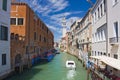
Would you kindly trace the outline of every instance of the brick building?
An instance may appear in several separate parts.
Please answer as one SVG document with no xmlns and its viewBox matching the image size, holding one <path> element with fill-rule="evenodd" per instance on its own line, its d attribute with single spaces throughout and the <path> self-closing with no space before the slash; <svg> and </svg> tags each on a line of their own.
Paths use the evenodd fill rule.
<svg viewBox="0 0 120 80">
<path fill-rule="evenodd" d="M 11 31 L 10 29 L 11 33 L 11 56 L 12 64 L 14 64 L 14 65 L 13 67 L 12 65 L 13 71 L 15 67 L 22 65 L 26 65 L 30 66 L 30 62 L 31 63 L 33 58 L 39 56 L 37 55 L 41 55 L 44 52 L 53 48 L 54 37 L 53 34 L 48 28 L 38 17 L 28 5 L 24 3 L 12 3 L 11 10 Z M 17 61 L 19 62 L 14 62 L 16 61 L 15 59 L 19 60 Z"/>
</svg>

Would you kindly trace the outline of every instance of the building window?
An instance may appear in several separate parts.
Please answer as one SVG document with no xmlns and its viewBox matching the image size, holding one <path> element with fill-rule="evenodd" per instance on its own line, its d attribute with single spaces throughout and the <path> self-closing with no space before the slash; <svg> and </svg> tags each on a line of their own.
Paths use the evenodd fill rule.
<svg viewBox="0 0 120 80">
<path fill-rule="evenodd" d="M 2 54 L 2 65 L 6 65 L 6 54 Z"/>
<path fill-rule="evenodd" d="M 95 23 L 97 19 L 96 15 L 96 11 L 95 13 Z"/>
<path fill-rule="evenodd" d="M 34 40 L 36 40 L 36 36 L 37 38 L 36 33 L 36 32 L 34 32 Z"/>
<path fill-rule="evenodd" d="M 42 22 L 42 29 L 44 29 L 44 24 Z"/>
<path fill-rule="evenodd" d="M 106 0 L 104 0 L 104 12 L 106 12 Z"/>
<path fill-rule="evenodd" d="M 11 25 L 16 25 L 16 18 L 11 18 Z"/>
<path fill-rule="evenodd" d="M 96 55 L 96 50 L 95 52 L 95 57 Z"/>
<path fill-rule="evenodd" d="M 115 22 L 114 25 L 114 33 L 116 38 L 118 38 L 118 22 Z M 118 41 L 118 40 L 117 39 L 117 41 Z"/>
<path fill-rule="evenodd" d="M 49 30 L 48 29 L 47 27 L 47 34 Z"/>
<path fill-rule="evenodd" d="M 115 5 L 118 1 L 119 0 L 113 0 L 113 5 Z"/>
<path fill-rule="evenodd" d="M 39 19 L 37 19 L 37 25 L 39 25 Z"/>
<path fill-rule="evenodd" d="M 2 0 L 3 2 L 2 9 L 5 11 L 7 11 L 7 0 Z"/>
<path fill-rule="evenodd" d="M 98 57 L 100 55 L 98 51 Z"/>
<path fill-rule="evenodd" d="M 44 36 L 44 42 L 46 42 L 46 38 Z"/>
<path fill-rule="evenodd" d="M 101 11 L 101 17 L 103 15 L 103 11 L 102 4 L 100 5 Z"/>
<path fill-rule="evenodd" d="M 102 30 L 102 35 L 101 33 L 102 39 L 104 42 L 106 39 L 105 32 L 106 31 Z"/>
<path fill-rule="evenodd" d="M 22 18 L 18 18 L 18 25 L 23 25 L 23 23 L 24 19 Z"/>
<path fill-rule="evenodd" d="M 106 53 L 103 54 L 106 55 Z"/>
<path fill-rule="evenodd" d="M 39 41 L 41 41 L 41 36 L 40 34 Z"/>
<path fill-rule="evenodd" d="M 44 42 L 44 38 L 45 37 L 41 36 L 42 42 Z"/>
<path fill-rule="evenodd" d="M 92 56 L 94 56 L 94 51 L 92 51 Z"/>
<path fill-rule="evenodd" d="M 117 59 L 118 59 L 118 55 L 116 54 L 114 54 L 114 58 Z"/>
<path fill-rule="evenodd" d="M 7 42 L 8 38 L 8 28 L 4 26 L 0 26 L 0 40 L 6 40 Z"/>
<path fill-rule="evenodd" d="M 100 11 L 98 7 L 98 20 L 100 17 Z"/>
</svg>

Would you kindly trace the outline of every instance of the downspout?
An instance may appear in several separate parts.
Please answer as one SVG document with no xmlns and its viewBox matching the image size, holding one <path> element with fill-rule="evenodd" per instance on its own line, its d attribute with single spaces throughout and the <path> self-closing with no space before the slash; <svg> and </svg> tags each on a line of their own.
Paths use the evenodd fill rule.
<svg viewBox="0 0 120 80">
<path fill-rule="evenodd" d="M 106 56 L 108 56 L 108 41 L 109 43 L 108 39 L 109 41 L 108 34 L 108 4 L 107 6 L 108 2 L 109 1 L 105 0 L 106 2 L 105 6 L 106 10 Z"/>
<path fill-rule="evenodd" d="M 28 52 L 28 68 L 30 68 L 30 8 L 28 6 L 28 14 L 29 12 L 28 19 L 28 28 L 27 26 L 28 30 L 28 50 L 27 48 Z"/>
</svg>

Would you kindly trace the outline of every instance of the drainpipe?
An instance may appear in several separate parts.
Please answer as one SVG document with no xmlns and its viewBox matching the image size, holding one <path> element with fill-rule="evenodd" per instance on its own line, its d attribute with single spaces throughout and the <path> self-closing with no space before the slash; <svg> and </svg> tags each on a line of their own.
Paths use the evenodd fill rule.
<svg viewBox="0 0 120 80">
<path fill-rule="evenodd" d="M 28 52 L 27 50 L 28 54 L 28 68 L 30 68 L 30 8 L 28 7 L 29 19 L 28 23 L 29 21 L 28 26 L 28 50 L 27 48 Z"/>
<path fill-rule="evenodd" d="M 107 6 L 108 2 L 109 1 L 105 0 L 106 2 L 105 6 L 106 10 L 106 33 L 107 31 L 106 36 L 106 56 L 108 56 L 108 41 L 109 43 L 108 39 L 109 41 L 108 34 L 108 4 Z"/>
</svg>

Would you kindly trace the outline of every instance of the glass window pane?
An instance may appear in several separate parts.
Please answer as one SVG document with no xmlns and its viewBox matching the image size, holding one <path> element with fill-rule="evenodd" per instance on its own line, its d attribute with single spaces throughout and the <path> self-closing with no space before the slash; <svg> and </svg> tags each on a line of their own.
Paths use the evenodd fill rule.
<svg viewBox="0 0 120 80">
<path fill-rule="evenodd" d="M 18 25 L 23 25 L 23 18 L 18 18 Z"/>
<path fill-rule="evenodd" d="M 7 11 L 7 0 L 3 0 L 3 7 L 2 5 L 3 10 Z"/>
<path fill-rule="evenodd" d="M 8 40 L 8 28 L 4 26 L 1 26 L 0 29 L 0 40 Z"/>
<path fill-rule="evenodd" d="M 16 25 L 16 18 L 11 18 L 11 25 Z"/>
<path fill-rule="evenodd" d="M 6 54 L 2 54 L 2 65 L 6 65 Z"/>
</svg>

